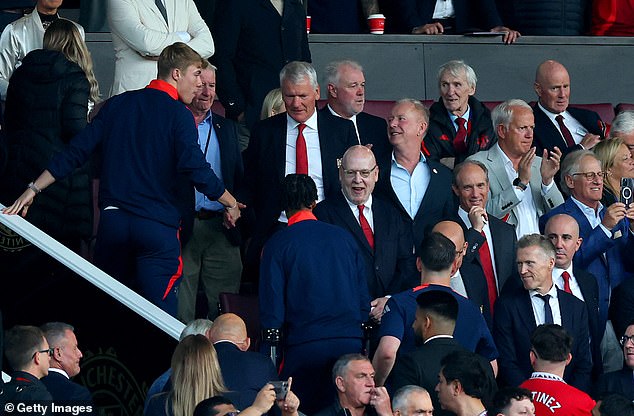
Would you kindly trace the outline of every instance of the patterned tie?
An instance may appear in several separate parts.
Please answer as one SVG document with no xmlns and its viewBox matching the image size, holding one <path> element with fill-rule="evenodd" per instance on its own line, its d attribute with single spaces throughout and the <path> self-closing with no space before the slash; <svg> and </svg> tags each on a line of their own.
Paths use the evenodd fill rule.
<svg viewBox="0 0 634 416">
<path fill-rule="evenodd" d="M 455 121 L 458 126 L 458 130 L 457 130 L 455 138 L 454 137 L 453 145 L 456 155 L 466 153 L 467 150 L 466 143 L 467 130 L 466 125 L 466 121 L 463 117 L 458 117 Z"/>
<path fill-rule="evenodd" d="M 485 233 L 481 230 L 481 234 L 484 238 L 484 242 L 479 249 L 479 255 L 482 267 L 487 283 L 488 292 L 488 296 L 490 304 L 491 313 L 493 313 L 494 308 L 494 304 L 497 298 L 497 289 L 492 260 L 490 254 L 488 243 Z"/>
<path fill-rule="evenodd" d="M 303 134 L 306 124 L 302 123 L 298 125 L 298 136 L 296 142 L 296 174 L 304 174 L 308 175 L 308 160 L 306 142 Z"/>
<path fill-rule="evenodd" d="M 564 271 L 561 276 L 562 276 L 564 283 L 564 291 L 567 293 L 572 294 L 572 292 L 570 286 L 570 281 L 571 277 L 569 273 L 566 271 Z"/>
<path fill-rule="evenodd" d="M 359 213 L 359 221 L 363 232 L 372 250 L 374 250 L 374 239 L 372 230 L 363 212 L 365 207 L 362 203 L 361 205 L 358 205 Z"/>
<path fill-rule="evenodd" d="M 567 146 L 570 147 L 575 146 L 575 144 L 574 140 L 570 131 L 566 126 L 563 121 L 564 120 L 563 116 L 560 114 L 555 117 L 555 118 L 560 128 L 561 133 L 565 141 Z"/>
<path fill-rule="evenodd" d="M 545 315 L 544 324 L 554 324 L 554 320 L 553 316 L 552 309 L 549 303 L 549 300 L 551 296 L 549 294 L 543 295 L 537 294 L 536 296 L 541 299 L 544 303 L 544 309 Z"/>
</svg>

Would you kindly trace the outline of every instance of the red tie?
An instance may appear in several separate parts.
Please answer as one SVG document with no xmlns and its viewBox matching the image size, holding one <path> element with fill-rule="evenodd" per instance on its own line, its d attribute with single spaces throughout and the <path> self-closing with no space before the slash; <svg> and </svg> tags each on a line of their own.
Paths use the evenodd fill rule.
<svg viewBox="0 0 634 416">
<path fill-rule="evenodd" d="M 555 117 L 555 118 L 560 128 L 560 130 L 565 141 L 567 146 L 570 147 L 575 146 L 575 142 L 570 131 L 566 126 L 563 121 L 564 117 L 560 114 Z"/>
<path fill-rule="evenodd" d="M 455 121 L 458 126 L 458 131 L 457 129 L 456 135 L 453 142 L 453 145 L 456 155 L 466 153 L 467 150 L 466 143 L 467 130 L 466 125 L 466 121 L 463 117 L 458 117 Z"/>
<path fill-rule="evenodd" d="M 308 175 L 308 160 L 306 142 L 303 133 L 306 125 L 302 123 L 297 126 L 298 128 L 298 135 L 296 143 L 296 174 L 304 174 Z"/>
<path fill-rule="evenodd" d="M 567 293 L 572 294 L 572 292 L 570 286 L 570 278 L 571 278 L 570 274 L 566 271 L 564 271 L 561 276 L 562 276 L 564 283 L 564 291 Z"/>
<path fill-rule="evenodd" d="M 481 235 L 484 237 L 484 241 L 479 249 L 479 255 L 482 267 L 487 283 L 488 292 L 488 296 L 490 304 L 491 313 L 493 313 L 494 305 L 497 298 L 497 289 L 492 260 L 491 258 L 487 240 L 484 231 L 481 231 Z"/>
<path fill-rule="evenodd" d="M 365 206 L 362 204 L 358 205 L 359 213 L 359 221 L 364 234 L 372 250 L 374 250 L 374 239 L 372 230 L 366 218 L 363 213 Z"/>
</svg>

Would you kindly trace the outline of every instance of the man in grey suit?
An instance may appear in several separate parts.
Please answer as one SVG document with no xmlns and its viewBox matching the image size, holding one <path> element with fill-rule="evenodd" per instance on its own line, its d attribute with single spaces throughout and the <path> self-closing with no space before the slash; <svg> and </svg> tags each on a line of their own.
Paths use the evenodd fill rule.
<svg viewBox="0 0 634 416">
<path fill-rule="evenodd" d="M 535 123 L 532 109 L 526 102 L 514 98 L 497 106 L 492 113 L 492 119 L 499 142 L 489 150 L 478 152 L 467 159 L 481 162 L 489 170 L 490 197 L 487 204 L 487 212 L 516 226 L 517 237 L 533 233 L 539 233 L 538 217 L 563 203 L 563 196 L 554 183 L 554 177 L 559 169 L 561 152 L 558 148 L 543 152 L 542 157 L 538 156 L 532 144 Z"/>
</svg>

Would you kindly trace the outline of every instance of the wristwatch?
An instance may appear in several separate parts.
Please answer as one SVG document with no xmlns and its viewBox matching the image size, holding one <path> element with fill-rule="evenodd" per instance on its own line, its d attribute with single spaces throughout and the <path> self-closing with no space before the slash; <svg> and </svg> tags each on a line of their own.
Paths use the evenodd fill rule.
<svg viewBox="0 0 634 416">
<path fill-rule="evenodd" d="M 518 176 L 513 182 L 512 184 L 517 187 L 524 191 L 527 189 L 527 185 L 521 182 L 520 178 Z"/>
</svg>

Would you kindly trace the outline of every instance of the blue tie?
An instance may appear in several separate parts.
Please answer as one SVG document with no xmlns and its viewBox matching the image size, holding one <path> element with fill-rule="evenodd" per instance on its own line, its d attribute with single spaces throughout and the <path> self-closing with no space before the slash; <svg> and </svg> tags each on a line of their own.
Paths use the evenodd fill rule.
<svg viewBox="0 0 634 416">
<path fill-rule="evenodd" d="M 549 294 L 543 295 L 537 294 L 536 296 L 540 298 L 544 303 L 544 308 L 545 316 L 544 323 L 547 324 L 554 324 L 554 320 L 553 316 L 552 309 L 549 303 L 549 300 L 551 296 Z"/>
</svg>

